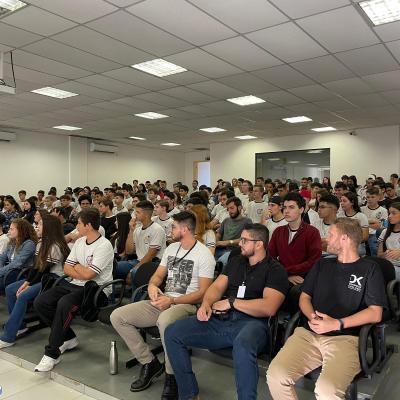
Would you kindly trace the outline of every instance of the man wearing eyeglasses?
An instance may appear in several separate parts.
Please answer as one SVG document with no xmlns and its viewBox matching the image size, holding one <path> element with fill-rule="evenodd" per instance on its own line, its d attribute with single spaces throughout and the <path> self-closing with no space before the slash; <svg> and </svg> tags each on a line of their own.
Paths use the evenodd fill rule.
<svg viewBox="0 0 400 400">
<path fill-rule="evenodd" d="M 165 334 L 165 342 L 167 351 L 179 389 L 179 400 L 198 399 L 199 389 L 191 364 L 189 348 L 196 348 L 216 349 L 232 347 L 237 392 L 239 400 L 256 400 L 258 376 L 257 355 L 267 351 L 267 339 L 269 334 L 269 317 L 275 315 L 284 300 L 288 287 L 288 280 L 285 268 L 267 254 L 268 236 L 268 229 L 261 224 L 245 224 L 239 242 L 242 254 L 231 257 L 221 274 L 207 290 L 197 315 L 177 322 L 168 327 Z"/>
</svg>

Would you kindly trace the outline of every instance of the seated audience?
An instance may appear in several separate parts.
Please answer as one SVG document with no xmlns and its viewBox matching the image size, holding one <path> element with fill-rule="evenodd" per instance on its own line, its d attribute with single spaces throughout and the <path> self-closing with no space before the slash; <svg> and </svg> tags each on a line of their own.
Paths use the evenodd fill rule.
<svg viewBox="0 0 400 400">
<path fill-rule="evenodd" d="M 10 227 L 8 234 L 10 241 L 4 252 L 0 254 L 0 292 L 4 292 L 4 277 L 11 269 L 21 270 L 26 267 L 29 267 L 33 265 L 35 251 L 37 240 L 37 235 L 32 225 L 26 220 L 18 218 L 12 221 Z M 13 276 L 9 278 L 10 283 L 16 281 L 17 272 L 15 272 Z"/>
<path fill-rule="evenodd" d="M 35 202 L 30 199 L 26 199 L 23 203 L 23 207 L 21 215 L 21 219 L 22 218 L 26 220 L 30 223 L 33 224 L 34 220 L 34 216 L 36 212 L 36 206 Z"/>
<path fill-rule="evenodd" d="M 19 190 L 18 195 L 19 199 L 18 204 L 21 210 L 23 209 L 24 203 L 25 202 L 27 198 L 26 199 L 27 192 L 24 190 Z"/>
<path fill-rule="evenodd" d="M 9 237 L 3 230 L 3 224 L 5 223 L 6 219 L 6 218 L 2 212 L 0 212 L 0 254 L 2 254 L 6 249 L 9 243 Z"/>
<path fill-rule="evenodd" d="M 174 214 L 181 212 L 176 206 L 175 208 L 175 197 L 173 193 L 169 191 L 164 191 L 164 195 L 163 200 L 167 201 L 169 205 L 168 208 L 168 214 L 171 218 Z"/>
<path fill-rule="evenodd" d="M 306 201 L 307 203 L 311 198 L 311 190 L 310 190 L 308 181 L 306 177 L 302 177 L 300 183 L 300 188 L 299 193 Z"/>
<path fill-rule="evenodd" d="M 214 212 L 215 214 L 213 218 L 210 223 L 210 226 L 214 229 L 219 229 L 219 228 L 225 219 L 229 218 L 229 213 L 227 209 L 227 200 L 233 197 L 233 192 L 223 189 L 219 192 L 218 197 L 219 203 L 215 206 L 211 213 L 211 217 L 212 216 Z"/>
<path fill-rule="evenodd" d="M 127 238 L 130 230 L 129 223 L 131 219 L 131 215 L 128 213 L 120 213 L 116 215 L 116 223 L 117 231 L 113 234 L 111 238 L 111 242 L 114 248 L 114 253 L 121 259 L 125 259 L 127 256 L 125 249 L 126 243 Z"/>
<path fill-rule="evenodd" d="M 64 235 L 68 235 L 70 233 L 74 230 L 75 230 L 75 225 L 70 222 L 67 222 L 67 211 L 62 207 L 55 207 L 50 214 L 55 216 L 60 220 L 62 227 L 62 228 Z"/>
<path fill-rule="evenodd" d="M 244 180 L 241 186 L 241 192 L 237 197 L 241 200 L 242 206 L 243 209 L 246 210 L 248 205 L 251 200 L 251 193 L 253 190 L 253 186 L 252 182 L 248 180 Z"/>
<path fill-rule="evenodd" d="M 90 280 L 96 282 L 99 286 L 112 280 L 113 260 L 114 255 L 111 243 L 99 233 L 100 219 L 99 211 L 94 208 L 88 208 L 81 211 L 78 215 L 78 221 L 77 228 L 81 236 L 75 243 L 64 265 L 64 273 L 74 279 L 70 282 L 65 281 L 60 285 L 51 288 L 37 296 L 34 302 L 34 307 L 41 319 L 51 330 L 48 343 L 45 348 L 45 353 L 39 364 L 35 367 L 35 371 L 42 372 L 49 371 L 61 361 L 60 355 L 66 351 L 74 348 L 79 344 L 74 332 L 70 327 L 73 317 L 79 310 L 83 299 L 85 283 Z M 107 296 L 111 293 L 111 286 L 104 291 Z"/>
<path fill-rule="evenodd" d="M 189 198 L 189 194 L 188 196 L 189 190 L 188 186 L 184 185 L 180 185 L 179 188 L 179 193 L 182 203 L 185 203 Z"/>
<path fill-rule="evenodd" d="M 76 224 L 76 209 L 73 207 L 72 198 L 69 194 L 65 194 L 61 196 L 60 195 L 60 200 L 61 206 L 65 211 L 65 219 L 75 224 Z"/>
<path fill-rule="evenodd" d="M 383 206 L 384 207 L 386 203 L 385 194 L 386 185 L 384 181 L 381 179 L 376 179 L 373 183 L 373 187 L 374 187 L 378 189 L 378 202 L 379 206 Z"/>
<path fill-rule="evenodd" d="M 56 197 L 52 195 L 49 195 L 44 198 L 44 204 L 43 209 L 47 211 L 49 213 L 52 211 L 54 203 L 55 203 L 57 199 Z"/>
<path fill-rule="evenodd" d="M 3 232 L 8 233 L 11 224 L 14 219 L 19 218 L 21 214 L 21 210 L 18 203 L 15 200 L 15 199 L 10 196 L 5 198 L 4 203 L 3 213 L 6 219 L 4 223 L 3 224 Z"/>
<path fill-rule="evenodd" d="M 274 231 L 277 227 L 287 225 L 287 222 L 283 215 L 282 210 L 283 202 L 281 197 L 277 196 L 273 196 L 269 199 L 268 208 L 264 212 L 262 223 L 267 227 L 269 232 L 269 235 L 271 238 Z"/>
<path fill-rule="evenodd" d="M 138 392 L 146 389 L 156 377 L 162 374 L 164 367 L 152 353 L 150 348 L 136 328 L 157 326 L 160 332 L 161 340 L 164 346 L 164 334 L 166 327 L 175 321 L 196 313 L 196 305 L 200 303 L 205 292 L 212 282 L 214 275 L 215 261 L 206 247 L 195 238 L 196 217 L 191 212 L 182 212 L 173 216 L 172 238 L 175 242 L 168 247 L 163 255 L 160 265 L 150 280 L 148 287 L 149 300 L 142 301 L 124 306 L 113 311 L 110 318 L 113 326 L 126 343 L 132 353 L 142 366 L 139 378 L 132 383 L 131 391 Z M 162 399 L 175 399 L 177 395 L 173 377 L 173 373 L 166 351 L 165 358 L 166 379 Z M 160 288 L 166 278 L 166 285 L 163 292 Z"/>
<path fill-rule="evenodd" d="M 241 235 L 244 225 L 252 222 L 249 218 L 242 216 L 242 204 L 240 199 L 236 197 L 230 197 L 226 203 L 229 217 L 224 220 L 217 232 L 216 237 L 216 250 L 215 255 L 216 259 L 224 265 L 226 265 L 230 253 L 239 243 Z"/>
<path fill-rule="evenodd" d="M 277 185 L 277 195 L 283 199 L 285 197 L 288 192 L 287 184 L 282 184 L 284 183 Z"/>
<path fill-rule="evenodd" d="M 104 229 L 105 233 L 105 237 L 110 240 L 111 236 L 115 233 L 117 229 L 116 224 L 116 216 L 118 213 L 114 214 L 113 210 L 114 206 L 113 201 L 107 198 L 105 198 L 99 201 L 99 211 L 101 216 L 101 220 L 100 224 Z"/>
<path fill-rule="evenodd" d="M 338 258 L 327 258 L 319 260 L 308 274 L 303 285 L 300 300 L 300 308 L 306 320 L 303 326 L 297 328 L 271 363 L 267 373 L 267 381 L 273 399 L 280 400 L 297 399 L 294 387 L 297 380 L 309 372 L 323 365 L 323 367 L 315 386 L 316 399 L 344 399 L 346 391 L 353 379 L 361 371 L 358 352 L 358 334 L 362 325 L 381 322 L 383 308 L 387 308 L 384 281 L 379 266 L 372 261 L 359 256 L 358 247 L 362 239 L 362 231 L 357 221 L 341 217 L 330 229 L 328 236 L 328 252 L 336 254 Z"/>
<path fill-rule="evenodd" d="M 36 298 L 40 291 L 42 286 L 41 279 L 46 274 L 51 274 L 58 278 L 63 275 L 63 264 L 69 253 L 69 249 L 64 238 L 60 220 L 55 215 L 44 215 L 42 219 L 39 221 L 37 234 L 40 239 L 36 247 L 34 267 L 30 269 L 27 278 L 20 280 L 8 285 L 5 290 L 9 315 L 9 319 L 5 324 L 0 339 L 0 349 L 14 345 L 18 335 L 25 333 L 28 329 L 23 322 L 24 317 L 27 309 L 28 303 Z"/>
<path fill-rule="evenodd" d="M 168 209 L 169 205 L 168 201 L 164 200 L 157 200 L 154 209 L 156 216 L 151 217 L 152 221 L 160 225 L 164 229 L 166 237 L 166 242 L 169 244 L 171 241 L 171 233 L 173 220 L 171 216 L 168 215 Z"/>
<path fill-rule="evenodd" d="M 348 189 L 347 184 L 342 183 L 344 182 L 338 181 L 340 182 L 336 182 L 334 189 L 334 194 L 339 200 L 340 203 L 341 199 L 341 198 L 344 193 L 349 190 Z"/>
<path fill-rule="evenodd" d="M 125 199 L 123 193 L 121 192 L 116 192 L 114 197 L 113 200 L 115 206 L 113 207 L 112 212 L 115 216 L 116 215 L 121 212 L 128 212 L 128 210 L 123 204 Z"/>
<path fill-rule="evenodd" d="M 236 389 L 239 400 L 257 400 L 257 385 L 259 372 L 256 355 L 267 351 L 269 331 L 268 318 L 275 315 L 284 300 L 288 286 L 287 276 L 284 267 L 267 255 L 268 231 L 262 224 L 249 224 L 244 226 L 240 240 L 241 254 L 231 258 L 221 274 L 206 292 L 201 306 L 196 315 L 176 322 L 167 328 L 165 334 L 165 345 L 179 390 L 179 400 L 198 399 L 199 390 L 190 359 L 190 348 L 217 349 L 231 347 L 235 372 Z"/>
<path fill-rule="evenodd" d="M 383 230 L 379 237 L 378 242 L 379 245 L 378 250 L 378 256 L 385 258 L 392 262 L 395 267 L 396 275 L 396 279 L 400 281 L 400 202 L 395 202 L 390 205 L 389 210 L 388 221 L 389 223 L 388 228 Z"/>
<path fill-rule="evenodd" d="M 395 202 L 400 202 L 400 197 L 396 191 L 393 184 L 391 183 L 386 183 L 385 186 L 385 200 L 384 207 L 385 205 L 386 209 L 389 209 L 390 205 Z"/>
<path fill-rule="evenodd" d="M 207 208 L 203 205 L 194 205 L 190 211 L 195 214 L 196 218 L 196 226 L 195 235 L 196 239 L 207 247 L 213 255 L 215 254 L 216 240 L 216 236 L 214 231 L 211 227 Z"/>
<path fill-rule="evenodd" d="M 266 209 L 267 209 L 268 205 L 268 201 L 264 202 L 263 199 L 263 186 L 255 184 L 253 188 L 252 194 L 253 196 L 253 200 L 249 202 L 247 208 L 245 212 L 246 216 L 251 219 L 253 223 L 261 223 L 263 214 Z"/>
</svg>

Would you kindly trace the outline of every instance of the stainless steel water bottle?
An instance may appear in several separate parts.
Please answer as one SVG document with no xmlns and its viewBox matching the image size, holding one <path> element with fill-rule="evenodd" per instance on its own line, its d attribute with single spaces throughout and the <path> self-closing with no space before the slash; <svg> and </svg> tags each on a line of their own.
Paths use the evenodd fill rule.
<svg viewBox="0 0 400 400">
<path fill-rule="evenodd" d="M 118 373 L 118 353 L 116 343 L 116 341 L 111 341 L 111 345 L 109 359 L 109 373 L 112 375 L 114 375 Z"/>
</svg>

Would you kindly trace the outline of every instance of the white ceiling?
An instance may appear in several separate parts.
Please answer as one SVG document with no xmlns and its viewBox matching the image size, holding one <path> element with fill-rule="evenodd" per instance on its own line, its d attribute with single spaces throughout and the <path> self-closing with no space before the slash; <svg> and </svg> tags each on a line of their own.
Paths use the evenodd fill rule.
<svg viewBox="0 0 400 400">
<path fill-rule="evenodd" d="M 127 136 L 146 137 L 146 142 L 133 142 L 139 146 L 160 148 L 161 142 L 177 142 L 183 144 L 175 150 L 188 151 L 217 142 L 235 140 L 234 136 L 248 134 L 264 138 L 311 133 L 310 128 L 331 125 L 341 130 L 349 130 L 400 123 L 400 22 L 373 27 L 353 0 L 124 0 L 29 0 L 27 7 L 0 19 L 0 52 L 13 50 L 17 88 L 17 95 L 0 94 L 0 130 L 23 132 L 34 131 L 64 135 L 69 133 L 55 130 L 52 126 L 69 124 L 84 128 L 76 133 L 82 136 L 133 143 Z M 188 72 L 160 78 L 132 69 L 130 65 L 154 59 L 162 58 L 186 68 Z M 34 94 L 30 91 L 45 86 L 51 86 L 80 94 L 69 99 L 59 100 Z M 244 107 L 229 103 L 225 99 L 251 94 L 263 98 L 265 103 Z M 281 118 L 306 114 L 313 122 L 296 125 L 285 123 Z M 132 115 L 150 111 L 170 115 L 163 120 L 146 120 Z M 227 132 L 211 134 L 198 131 L 211 126 L 223 127 Z M 12 83 L 9 57 L 6 53 L 6 81 Z"/>
</svg>

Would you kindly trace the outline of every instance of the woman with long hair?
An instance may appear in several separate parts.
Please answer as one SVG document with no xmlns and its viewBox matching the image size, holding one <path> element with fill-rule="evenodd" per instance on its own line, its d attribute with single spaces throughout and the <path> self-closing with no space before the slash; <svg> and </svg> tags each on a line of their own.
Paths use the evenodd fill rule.
<svg viewBox="0 0 400 400">
<path fill-rule="evenodd" d="M 114 247 L 114 253 L 118 256 L 122 258 L 126 256 L 125 249 L 126 242 L 129 232 L 129 223 L 131 219 L 131 216 L 129 212 L 121 212 L 116 215 L 116 221 L 117 231 L 113 234 L 111 238 L 111 242 Z"/>
<path fill-rule="evenodd" d="M 14 219 L 19 218 L 21 214 L 21 210 L 19 205 L 16 201 L 12 196 L 7 196 L 9 197 L 5 197 L 4 204 L 3 214 L 5 215 L 6 219 L 6 220 L 3 225 L 3 230 L 6 234 L 7 233 L 10 227 L 11 223 Z"/>
<path fill-rule="evenodd" d="M 208 212 L 207 207 L 201 204 L 197 204 L 192 206 L 190 211 L 194 213 L 196 217 L 196 226 L 195 235 L 196 239 L 206 246 L 214 256 L 215 253 L 216 241 L 215 233 L 212 229 L 210 225 L 210 221 Z"/>
<path fill-rule="evenodd" d="M 40 239 L 36 247 L 34 267 L 30 269 L 27 278 L 13 283 L 6 287 L 6 294 L 8 309 L 10 316 L 4 327 L 3 331 L 0 337 L 0 348 L 8 347 L 14 344 L 18 334 L 23 334 L 28 328 L 24 327 L 23 320 L 27 308 L 28 302 L 34 300 L 41 290 L 41 280 L 44 274 L 50 273 L 58 277 L 63 274 L 63 265 L 69 253 L 69 249 L 64 237 L 60 220 L 56 216 L 50 215 L 44 215 L 38 224 L 38 235 Z"/>
<path fill-rule="evenodd" d="M 331 193 L 333 189 L 332 185 L 331 184 L 330 178 L 328 177 L 324 177 L 322 183 L 323 188 L 327 190 L 327 191 Z"/>
<path fill-rule="evenodd" d="M 26 199 L 23 203 L 23 209 L 22 211 L 21 218 L 26 219 L 29 223 L 33 224 L 36 211 L 36 205 L 33 199 Z"/>
<path fill-rule="evenodd" d="M 369 224 L 366 215 L 361 212 L 358 202 L 358 197 L 356 193 L 351 192 L 347 191 L 341 196 L 340 201 L 341 210 L 339 210 L 337 217 L 345 217 L 354 219 L 358 220 L 362 229 L 363 235 L 363 243 L 361 243 L 359 247 L 359 252 L 361 256 L 366 254 L 365 244 L 368 240 L 369 236 Z"/>
<path fill-rule="evenodd" d="M 389 224 L 387 228 L 382 231 L 380 236 L 378 240 L 379 245 L 378 250 L 378 256 L 387 259 L 392 262 L 395 267 L 396 275 L 396 279 L 400 280 L 400 202 L 395 202 L 390 205 L 389 210 L 388 220 Z"/>
<path fill-rule="evenodd" d="M 10 241 L 5 251 L 0 256 L 0 292 L 4 291 L 4 276 L 10 272 L 10 270 L 15 270 L 9 278 L 9 280 L 15 279 L 18 271 L 25 267 L 28 267 L 33 265 L 35 251 L 37 240 L 37 235 L 32 225 L 24 219 L 19 218 L 13 220 L 8 233 Z"/>
</svg>

